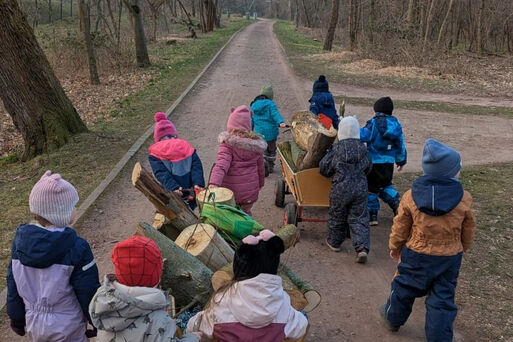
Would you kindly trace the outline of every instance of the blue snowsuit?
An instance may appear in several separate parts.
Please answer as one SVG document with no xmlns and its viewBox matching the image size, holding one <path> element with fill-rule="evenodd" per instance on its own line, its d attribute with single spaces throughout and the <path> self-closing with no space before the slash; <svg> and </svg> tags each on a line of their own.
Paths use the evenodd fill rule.
<svg viewBox="0 0 513 342">
<path fill-rule="evenodd" d="M 392 183 L 394 164 L 401 166 L 405 165 L 407 161 L 407 153 L 404 142 L 404 138 L 401 125 L 395 116 L 377 112 L 371 120 L 367 121 L 366 125 L 360 129 L 360 133 L 361 141 L 366 143 L 373 164 L 373 168 L 367 177 L 369 189 L 368 207 L 369 213 L 376 213 L 380 210 L 379 197 L 393 209 L 397 209 L 400 197 L 398 192 L 394 187 Z"/>
<path fill-rule="evenodd" d="M 326 177 L 333 176 L 331 189 L 328 225 L 329 230 L 328 239 L 331 246 L 338 247 L 345 240 L 347 227 L 349 228 L 353 245 L 357 252 L 363 249 L 370 250 L 370 233 L 367 206 L 367 185 L 366 174 L 371 167 L 371 163 L 365 145 L 357 139 L 343 139 L 334 145 L 321 160 L 319 166 L 319 172 Z"/>
<path fill-rule="evenodd" d="M 276 105 L 273 101 L 263 96 L 259 96 L 255 100 L 251 105 L 251 110 L 253 111 L 252 120 L 252 127 L 255 132 L 263 136 L 265 141 L 271 141 L 276 139 L 279 134 L 278 126 L 284 121 L 280 114 Z"/>
<path fill-rule="evenodd" d="M 335 129 L 338 129 L 339 121 L 340 119 L 337 113 L 335 106 L 334 98 L 330 92 L 314 92 L 312 96 L 309 101 L 310 103 L 310 110 L 313 114 L 318 115 L 322 113 L 327 116 L 332 120 L 333 125 Z"/>
<path fill-rule="evenodd" d="M 410 204 L 401 204 L 390 238 L 390 249 L 395 248 L 395 237 L 404 226 L 408 229 L 402 236 L 412 247 L 426 252 L 420 253 L 403 245 L 397 275 L 392 281 L 390 295 L 383 312 L 386 320 L 394 327 L 399 327 L 405 324 L 411 313 L 415 298 L 427 296 L 425 301 L 426 309 L 425 333 L 428 342 L 453 342 L 453 323 L 457 314 L 457 307 L 454 302 L 457 280 L 462 260 L 462 252 L 455 251 L 453 255 L 434 255 L 428 254 L 433 245 L 439 251 L 453 250 L 459 244 L 461 251 L 469 248 L 472 241 L 464 236 L 473 236 L 468 230 L 475 230 L 475 221 L 473 213 L 466 208 L 467 204 L 460 204 L 470 200 L 464 198 L 464 192 L 461 183 L 456 179 L 422 176 L 414 181 L 411 193 L 407 192 L 403 200 Z M 429 217 L 441 217 L 441 221 Z M 448 226 L 447 222 L 451 222 L 453 226 Z M 439 224 L 446 221 L 446 226 Z"/>
</svg>

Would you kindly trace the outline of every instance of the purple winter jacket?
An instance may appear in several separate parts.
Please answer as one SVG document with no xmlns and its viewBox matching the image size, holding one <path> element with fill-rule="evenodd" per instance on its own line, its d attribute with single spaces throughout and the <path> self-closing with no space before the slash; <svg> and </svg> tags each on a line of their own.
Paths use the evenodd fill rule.
<svg viewBox="0 0 513 342">
<path fill-rule="evenodd" d="M 237 134 L 230 133 L 225 131 L 219 135 L 218 140 L 220 144 L 215 164 L 210 179 L 210 184 L 228 188 L 234 192 L 235 200 L 236 204 L 247 204 L 255 202 L 258 198 L 258 194 L 260 190 L 264 185 L 265 170 L 264 166 L 263 153 L 267 146 L 266 142 L 259 137 L 248 133 L 248 138 Z"/>
</svg>

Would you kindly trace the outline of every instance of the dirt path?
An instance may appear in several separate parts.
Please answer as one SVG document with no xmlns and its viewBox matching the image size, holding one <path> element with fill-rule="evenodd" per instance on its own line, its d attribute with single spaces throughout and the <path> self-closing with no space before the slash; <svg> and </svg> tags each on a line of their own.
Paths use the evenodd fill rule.
<svg viewBox="0 0 513 342">
<path fill-rule="evenodd" d="M 330 83 L 330 89 L 334 95 L 341 96 L 355 97 L 372 98 L 378 98 L 382 96 L 389 96 L 394 99 L 408 101 L 420 101 L 437 102 L 467 105 L 492 106 L 513 107 L 513 98 L 495 97 L 479 97 L 460 94 L 455 94 L 435 93 L 406 90 L 400 90 L 392 88 L 378 88 L 362 87 L 345 84 Z M 312 81 L 303 79 L 302 82 L 304 89 L 310 92 L 312 85 Z"/>
<path fill-rule="evenodd" d="M 303 234 L 299 245 L 284 255 L 283 261 L 316 287 L 322 295 L 323 300 L 319 308 L 309 314 L 311 341 L 424 341 L 422 300 L 417 302 L 412 318 L 398 334 L 392 334 L 386 331 L 379 319 L 378 308 L 386 299 L 395 266 L 393 261 L 388 257 L 387 240 L 392 214 L 387 210 L 383 210 L 380 225 L 372 229 L 372 249 L 367 266 L 354 263 L 354 253 L 350 247 L 350 241 L 345 241 L 343 252 L 338 254 L 331 252 L 323 244 L 326 234 L 325 224 L 299 224 Z M 217 148 L 217 134 L 224 130 L 230 107 L 250 102 L 263 84 L 271 83 L 275 91 L 275 99 L 282 114 L 287 120 L 298 109 L 305 106 L 304 90 L 290 70 L 272 33 L 272 22 L 262 21 L 250 26 L 238 35 L 217 61 L 213 68 L 186 98 L 171 119 L 176 124 L 179 134 L 196 147 L 207 173 L 215 159 Z M 512 121 L 494 118 L 482 119 L 421 112 L 398 111 L 399 118 L 404 122 L 411 165 L 419 165 L 420 143 L 429 135 L 438 134 L 450 144 L 458 142 L 463 151 L 464 159 L 494 161 L 495 155 L 489 152 L 498 146 L 503 149 L 508 146 L 513 153 Z M 151 222 L 154 207 L 130 184 L 130 170 L 136 160 L 146 162 L 146 148 L 143 148 L 112 185 L 105 195 L 101 197 L 80 226 L 79 231 L 91 244 L 102 276 L 113 269 L 110 263 L 110 253 L 114 244 L 132 234 L 138 222 L 144 220 Z M 266 179 L 266 184 L 254 209 L 255 218 L 272 230 L 282 225 L 283 210 L 275 207 L 273 191 L 274 181 L 282 176 L 276 172 Z M 361 122 L 368 117 L 367 108 L 349 107 L 349 113 L 358 113 Z M 326 210 L 306 210 L 305 215 L 327 216 Z M 4 324 L 4 331 L 10 332 L 2 340 L 17 341 Z M 498 128 L 503 134 L 493 133 Z M 498 139 L 491 139 L 493 134 Z M 429 119 L 430 125 L 425 124 Z"/>
</svg>

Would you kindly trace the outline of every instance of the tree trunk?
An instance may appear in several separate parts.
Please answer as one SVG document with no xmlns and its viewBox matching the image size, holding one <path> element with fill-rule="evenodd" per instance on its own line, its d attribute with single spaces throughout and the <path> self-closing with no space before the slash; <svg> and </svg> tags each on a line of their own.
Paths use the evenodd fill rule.
<svg viewBox="0 0 513 342">
<path fill-rule="evenodd" d="M 349 48 L 352 52 L 354 50 L 356 43 L 357 20 L 356 1 L 358 0 L 349 0 L 349 18 L 348 22 L 349 32 L 349 36 L 350 46 Z"/>
<path fill-rule="evenodd" d="M 137 63 L 139 67 L 146 67 L 150 65 L 149 55 L 148 54 L 145 35 L 144 30 L 144 26 L 142 13 L 142 9 L 140 4 L 140 0 L 123 0 L 123 1 L 128 9 L 134 25 L 134 38 L 136 51 L 136 55 Z"/>
<path fill-rule="evenodd" d="M 426 25 L 424 34 L 424 38 L 422 48 L 422 53 L 424 53 L 426 49 L 430 31 L 431 31 L 431 24 L 434 13 L 434 8 L 436 4 L 436 0 L 431 0 L 431 3 L 427 14 Z"/>
<path fill-rule="evenodd" d="M 156 230 L 148 224 L 143 222 L 139 224 L 135 234 L 147 237 L 154 241 L 158 246 L 165 260 L 162 274 L 161 285 L 163 289 L 172 289 L 171 293 L 175 298 L 178 305 L 183 306 L 195 301 L 203 305 L 208 301 L 213 291 L 211 284 L 212 271 L 205 266 L 202 262 L 180 247 L 171 240 Z"/>
<path fill-rule="evenodd" d="M 281 270 L 302 293 L 305 297 L 307 301 L 307 305 L 303 309 L 304 311 L 309 312 L 316 308 L 320 304 L 321 298 L 320 294 L 314 289 L 312 285 L 307 282 L 300 277 L 288 267 L 282 264 L 281 266 Z"/>
<path fill-rule="evenodd" d="M 53 22 L 52 17 L 52 0 L 48 0 L 48 23 L 51 24 Z"/>
<path fill-rule="evenodd" d="M 438 47 L 440 47 L 440 43 L 446 27 L 449 16 L 450 16 L 454 1 L 455 0 L 450 0 L 449 3 L 447 11 L 442 22 L 438 36 L 437 43 Z"/>
<path fill-rule="evenodd" d="M 180 196 L 163 188 L 154 178 L 152 174 L 143 168 L 139 162 L 135 164 L 132 174 L 132 184 L 150 200 L 157 210 L 160 213 L 167 217 L 175 228 L 181 231 L 187 227 L 200 222 L 197 217 L 184 202 Z"/>
<path fill-rule="evenodd" d="M 215 5 L 214 0 L 203 0 L 204 5 L 206 13 L 205 32 L 210 32 L 214 31 L 214 30 L 217 14 L 216 6 Z"/>
<path fill-rule="evenodd" d="M 311 21 L 309 16 L 308 11 L 306 7 L 305 0 L 301 0 L 302 2 L 303 11 L 305 18 L 306 27 L 311 28 L 312 26 Z"/>
<path fill-rule="evenodd" d="M 331 3 L 331 10 L 329 26 L 323 48 L 324 50 L 331 51 L 335 33 L 336 27 L 338 22 L 339 6 L 340 0 L 332 0 Z"/>
<path fill-rule="evenodd" d="M 63 0 L 60 0 L 60 20 L 64 19 L 63 18 Z"/>
<path fill-rule="evenodd" d="M 90 77 L 90 83 L 94 85 L 100 84 L 100 82 L 97 70 L 96 58 L 95 58 L 93 45 L 90 32 L 90 9 L 89 0 L 80 0 L 79 5 L 79 9 L 81 26 L 84 37 L 84 41 L 88 58 L 89 71 Z"/>
<path fill-rule="evenodd" d="M 234 250 L 230 246 L 221 236 L 214 227 L 208 224 L 198 223 L 184 229 L 175 241 L 176 244 L 197 258 L 202 262 L 210 269 L 215 272 L 227 264 L 233 262 Z"/>
<path fill-rule="evenodd" d="M 294 18 L 295 24 L 295 29 L 297 30 L 299 26 L 299 20 L 300 16 L 299 5 L 298 0 L 296 0 L 295 3 L 295 14 Z"/>
<path fill-rule="evenodd" d="M 476 34 L 476 39 L 477 51 L 480 55 L 483 51 L 483 38 L 482 40 L 483 34 L 482 24 L 484 11 L 485 4 L 485 0 L 481 0 L 479 8 L 477 21 Z"/>
<path fill-rule="evenodd" d="M 408 3 L 407 14 L 407 18 L 406 18 L 408 26 L 411 30 L 413 28 L 415 19 L 414 20 L 415 0 L 409 0 Z"/>
<path fill-rule="evenodd" d="M 191 12 L 192 17 L 196 17 L 196 4 L 195 6 L 196 0 L 191 0 L 192 6 Z"/>
<path fill-rule="evenodd" d="M 194 39 L 198 37 L 197 36 L 196 33 L 194 29 L 194 25 L 185 7 L 181 1 L 182 0 L 177 0 L 178 3 L 185 15 L 187 19 L 187 23 L 188 29 L 190 33 L 190 37 Z M 192 3 L 194 7 L 194 0 Z"/>
<path fill-rule="evenodd" d="M 12 118 L 14 124 L 23 137 L 25 148 L 21 160 L 26 160 L 46 151 L 57 149 L 65 144 L 73 134 L 87 131 L 87 129 L 63 90 L 50 65 L 44 53 L 38 44 L 33 32 L 24 15 L 19 8 L 16 0 L 2 0 L 0 4 L 0 40 L 2 47 L 0 52 L 0 96 L 5 108 Z"/>
</svg>

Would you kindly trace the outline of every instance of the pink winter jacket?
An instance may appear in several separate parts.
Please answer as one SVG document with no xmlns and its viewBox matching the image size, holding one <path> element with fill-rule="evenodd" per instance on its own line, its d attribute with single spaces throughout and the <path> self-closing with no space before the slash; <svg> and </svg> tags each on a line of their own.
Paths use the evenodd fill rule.
<svg viewBox="0 0 513 342">
<path fill-rule="evenodd" d="M 215 165 L 210 178 L 210 184 L 228 188 L 234 192 L 235 200 L 237 204 L 253 203 L 257 200 L 259 191 L 264 185 L 265 170 L 264 166 L 263 153 L 267 146 L 266 142 L 262 139 L 249 133 L 247 137 L 227 132 L 222 132 L 218 138 L 220 144 Z"/>
</svg>

